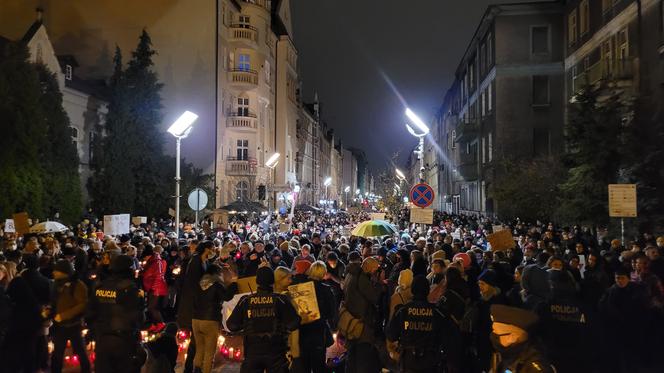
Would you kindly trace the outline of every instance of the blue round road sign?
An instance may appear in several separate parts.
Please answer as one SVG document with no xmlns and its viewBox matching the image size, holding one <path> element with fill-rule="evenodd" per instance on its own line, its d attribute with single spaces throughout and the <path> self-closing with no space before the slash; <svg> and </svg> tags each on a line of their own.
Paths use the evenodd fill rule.
<svg viewBox="0 0 664 373">
<path fill-rule="evenodd" d="M 432 204 L 435 197 L 435 194 L 432 188 L 428 184 L 424 183 L 420 183 L 413 186 L 410 191 L 410 199 L 413 204 L 418 207 L 423 208 L 430 206 Z"/>
</svg>

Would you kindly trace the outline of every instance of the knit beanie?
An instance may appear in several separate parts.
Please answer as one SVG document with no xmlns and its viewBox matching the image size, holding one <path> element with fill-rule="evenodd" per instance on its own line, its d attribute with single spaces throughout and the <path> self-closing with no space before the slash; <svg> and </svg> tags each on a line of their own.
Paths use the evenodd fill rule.
<svg viewBox="0 0 664 373">
<path fill-rule="evenodd" d="M 415 276 L 412 283 L 411 287 L 411 291 L 415 299 L 426 299 L 429 293 L 429 283 L 425 276 Z"/>
<path fill-rule="evenodd" d="M 399 288 L 404 289 L 410 288 L 412 286 L 413 278 L 414 277 L 413 273 L 410 269 L 406 269 L 401 271 L 398 278 L 398 282 Z"/>
<path fill-rule="evenodd" d="M 478 278 L 478 281 L 481 281 L 493 287 L 497 287 L 498 285 L 495 271 L 491 270 L 486 270 L 482 272 Z"/>
<path fill-rule="evenodd" d="M 69 276 L 70 276 L 74 273 L 74 269 L 72 265 L 68 260 L 64 259 L 59 259 L 55 264 L 53 268 L 53 271 L 55 271 L 63 273 Z"/>
</svg>

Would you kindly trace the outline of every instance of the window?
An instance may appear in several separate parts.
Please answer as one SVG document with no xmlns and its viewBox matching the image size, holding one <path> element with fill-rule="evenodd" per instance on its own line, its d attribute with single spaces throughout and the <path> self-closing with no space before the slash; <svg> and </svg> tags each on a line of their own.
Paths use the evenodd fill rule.
<svg viewBox="0 0 664 373">
<path fill-rule="evenodd" d="M 617 37 L 617 57 L 623 64 L 629 57 L 629 45 L 628 32 L 626 28 L 618 32 Z"/>
<path fill-rule="evenodd" d="M 236 155 L 237 153 L 237 160 L 248 160 L 248 140 L 237 140 Z"/>
<path fill-rule="evenodd" d="M 76 127 L 70 126 L 70 131 L 72 139 L 78 140 L 78 129 Z"/>
<path fill-rule="evenodd" d="M 610 38 L 604 42 L 601 46 L 601 50 L 602 68 L 604 76 L 611 74 L 613 65 L 612 61 L 613 57 L 611 40 Z"/>
<path fill-rule="evenodd" d="M 250 17 L 246 15 L 240 15 L 239 18 L 239 27 L 242 28 L 249 28 L 251 27 L 250 22 Z"/>
<path fill-rule="evenodd" d="M 65 68 L 65 79 L 68 80 L 72 80 L 73 70 L 72 66 L 70 65 L 66 65 Z"/>
<path fill-rule="evenodd" d="M 249 199 L 249 190 L 248 183 L 245 181 L 240 181 L 240 182 L 236 184 L 236 199 L 241 201 L 245 201 Z"/>
<path fill-rule="evenodd" d="M 43 52 L 42 46 L 41 44 L 37 44 L 36 51 L 36 61 L 37 63 L 41 63 L 42 62 L 42 58 Z"/>
<path fill-rule="evenodd" d="M 482 91 L 481 96 L 481 115 L 482 117 L 486 116 L 486 91 Z"/>
<path fill-rule="evenodd" d="M 474 63 L 469 66 L 469 85 L 470 87 L 469 92 L 472 91 L 474 91 L 475 86 L 474 71 Z"/>
<path fill-rule="evenodd" d="M 491 131 L 488 135 L 488 161 L 491 162 L 492 160 L 492 154 L 493 150 L 492 143 L 492 134 Z"/>
<path fill-rule="evenodd" d="M 481 75 L 485 73 L 486 69 L 486 48 L 485 43 L 482 43 L 481 47 L 480 48 L 480 73 Z"/>
<path fill-rule="evenodd" d="M 88 153 L 88 163 L 91 164 L 92 164 L 93 159 L 94 147 L 94 140 L 95 142 L 94 132 L 90 130 L 89 134 Z"/>
<path fill-rule="evenodd" d="M 489 33 L 487 37 L 487 67 L 491 67 L 491 66 L 493 62 L 493 40 L 492 33 Z"/>
<path fill-rule="evenodd" d="M 571 45 L 570 46 L 575 44 L 577 40 L 577 12 L 575 8 L 569 15 L 568 18 L 568 45 Z"/>
<path fill-rule="evenodd" d="M 590 17 L 589 13 L 589 0 L 583 0 L 580 5 L 580 11 L 579 9 L 580 15 L 580 34 L 582 35 L 586 34 L 589 30 L 589 21 Z"/>
<path fill-rule="evenodd" d="M 250 71 L 251 67 L 250 60 L 250 56 L 247 54 L 240 54 L 238 60 L 237 69 L 243 71 Z"/>
<path fill-rule="evenodd" d="M 452 149 L 456 149 L 456 131 L 454 130 L 452 130 L 451 135 L 451 147 Z"/>
<path fill-rule="evenodd" d="M 246 117 L 249 116 L 249 99 L 240 97 L 237 101 L 238 102 L 237 111 L 237 115 Z"/>
<path fill-rule="evenodd" d="M 549 105 L 549 76 L 533 76 L 532 81 L 532 93 L 533 105 Z"/>
<path fill-rule="evenodd" d="M 487 112 L 491 112 L 493 108 L 492 105 L 492 88 L 493 82 L 491 82 L 488 84 L 487 91 Z"/>
<path fill-rule="evenodd" d="M 531 54 L 549 54 L 549 26 L 531 26 Z"/>
<path fill-rule="evenodd" d="M 483 164 L 486 163 L 487 154 L 486 143 L 486 137 L 482 137 L 482 143 L 481 147 L 482 151 L 482 162 Z"/>
</svg>

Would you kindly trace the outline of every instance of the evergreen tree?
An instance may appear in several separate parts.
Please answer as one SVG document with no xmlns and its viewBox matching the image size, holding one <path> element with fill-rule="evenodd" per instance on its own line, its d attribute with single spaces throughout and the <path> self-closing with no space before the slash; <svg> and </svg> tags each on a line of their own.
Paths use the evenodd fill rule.
<svg viewBox="0 0 664 373">
<path fill-rule="evenodd" d="M 62 105 L 62 97 L 55 74 L 51 73 L 43 64 L 36 65 L 41 85 L 40 108 L 47 127 L 47 141 L 41 151 L 41 163 L 43 167 L 44 188 L 44 204 L 50 217 L 56 213 L 60 212 L 60 218 L 65 222 L 73 224 L 80 218 L 82 211 L 78 150 L 71 139 L 70 121 Z"/>
<path fill-rule="evenodd" d="M 623 117 L 628 110 L 615 94 L 598 103 L 598 91 L 588 87 L 576 96 L 575 102 L 569 106 L 569 117 L 566 129 L 566 143 L 568 152 L 565 161 L 568 171 L 567 180 L 559 186 L 561 193 L 559 215 L 566 222 L 597 224 L 605 224 L 609 222 L 608 209 L 608 184 L 617 183 L 623 160 Z"/>
<path fill-rule="evenodd" d="M 44 202 L 44 192 L 43 169 L 40 163 L 40 153 L 46 144 L 47 126 L 44 115 L 40 110 L 40 85 L 38 72 L 33 64 L 29 63 L 29 54 L 25 44 L 16 42 L 7 44 L 0 52 L 0 126 L 3 132 L 0 138 L 0 195 L 0 216 L 6 217 L 17 211 L 26 211 L 32 216 L 43 217 L 45 213 Z"/>
<path fill-rule="evenodd" d="M 97 140 L 93 145 L 93 163 L 94 175 L 89 184 L 89 189 L 94 205 L 94 209 L 99 211 L 103 214 L 110 214 L 132 212 L 135 196 L 135 180 L 132 165 L 139 160 L 136 145 L 132 140 L 130 121 L 130 98 L 127 96 L 120 49 L 116 47 L 114 59 L 114 71 L 110 81 L 110 94 L 105 126 L 105 137 L 96 136 Z"/>
</svg>

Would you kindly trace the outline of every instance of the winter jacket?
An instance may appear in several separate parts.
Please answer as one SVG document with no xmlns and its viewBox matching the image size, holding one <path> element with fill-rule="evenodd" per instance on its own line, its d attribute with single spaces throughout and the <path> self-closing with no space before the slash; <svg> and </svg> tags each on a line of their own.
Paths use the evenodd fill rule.
<svg viewBox="0 0 664 373">
<path fill-rule="evenodd" d="M 80 280 L 56 281 L 54 291 L 54 306 L 52 310 L 53 316 L 60 315 L 61 321 L 56 325 L 70 326 L 80 323 L 85 312 L 88 300 L 88 289 L 85 283 Z"/>
<path fill-rule="evenodd" d="M 317 346 L 322 348 L 330 346 L 333 342 L 331 331 L 336 327 L 335 323 L 337 319 L 337 313 L 338 309 L 334 295 L 330 286 L 320 281 L 313 281 L 315 289 L 317 303 L 320 313 L 320 319 L 300 326 L 300 350 L 306 350 L 305 345 L 312 346 Z"/>
<path fill-rule="evenodd" d="M 168 286 L 166 282 L 165 277 L 167 266 L 166 262 L 159 256 L 155 254 L 148 259 L 143 272 L 143 288 L 147 293 L 151 293 L 157 296 L 164 296 L 168 295 Z"/>
<path fill-rule="evenodd" d="M 238 292 L 237 283 L 233 283 L 227 289 L 223 284 L 222 280 L 220 276 L 204 275 L 200 281 L 193 299 L 193 319 L 204 320 L 221 321 L 222 317 L 221 311 L 223 302 L 228 301 Z"/>
<path fill-rule="evenodd" d="M 372 282 L 370 275 L 364 272 L 359 263 L 350 263 L 347 268 L 347 275 L 345 280 L 344 293 L 345 305 L 350 314 L 357 318 L 361 319 L 365 327 L 359 342 L 373 342 L 375 338 L 374 333 L 381 327 L 376 324 L 380 322 L 377 307 L 381 298 L 382 290 L 381 286 Z"/>
<path fill-rule="evenodd" d="M 25 281 L 28 286 L 32 291 L 39 304 L 43 306 L 50 304 L 51 300 L 51 281 L 40 273 L 37 269 L 27 269 L 21 272 L 21 276 Z"/>
<path fill-rule="evenodd" d="M 199 287 L 199 281 L 203 275 L 204 269 L 200 255 L 194 255 L 190 259 L 182 276 L 182 283 L 178 293 L 179 297 L 179 303 L 177 317 L 177 322 L 180 328 L 191 330 L 193 314 L 193 299 Z"/>
<path fill-rule="evenodd" d="M 522 278 L 522 286 L 525 291 L 525 303 L 528 308 L 534 309 L 537 304 L 549 298 L 550 292 L 549 275 L 546 268 L 543 268 L 536 264 L 532 264 L 524 267 Z"/>
</svg>

